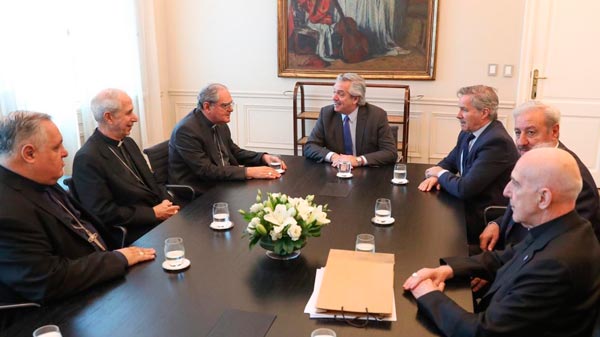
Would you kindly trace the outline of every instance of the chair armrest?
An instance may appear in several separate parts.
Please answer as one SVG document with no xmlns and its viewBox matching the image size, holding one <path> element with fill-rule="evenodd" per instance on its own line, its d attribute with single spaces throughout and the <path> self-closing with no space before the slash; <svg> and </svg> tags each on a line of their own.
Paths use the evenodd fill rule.
<svg viewBox="0 0 600 337">
<path fill-rule="evenodd" d="M 32 303 L 26 303 L 8 304 L 0 304 L 0 310 L 5 309 L 11 309 L 27 307 L 41 307 L 41 305 L 40 304 L 31 302 Z"/>
<path fill-rule="evenodd" d="M 195 199 L 195 192 L 193 188 L 191 186 L 187 185 L 183 185 L 167 184 L 165 186 L 170 195 L 174 198 L 183 199 L 181 200 L 190 201 L 194 199 Z"/>
<path fill-rule="evenodd" d="M 125 246 L 126 238 L 127 234 L 127 230 L 124 226 L 116 225 L 115 224 L 114 228 L 120 231 L 121 231 L 122 235 L 121 237 L 120 248 L 124 248 Z"/>
<path fill-rule="evenodd" d="M 497 206 L 491 205 L 493 206 L 489 206 L 484 209 L 484 225 L 487 225 L 490 221 L 494 220 L 503 215 L 507 208 L 506 206 Z"/>
</svg>

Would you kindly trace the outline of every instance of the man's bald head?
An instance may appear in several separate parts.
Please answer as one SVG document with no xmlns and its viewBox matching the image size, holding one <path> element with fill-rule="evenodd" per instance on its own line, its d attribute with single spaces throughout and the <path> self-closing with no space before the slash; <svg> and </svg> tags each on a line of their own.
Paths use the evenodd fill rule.
<svg viewBox="0 0 600 337">
<path fill-rule="evenodd" d="M 580 171 L 574 158 L 566 151 L 554 148 L 538 148 L 525 153 L 516 164 L 511 176 L 511 180 L 505 189 L 504 193 L 506 197 L 510 198 L 510 203 L 513 210 L 513 220 L 521 223 L 527 227 L 542 224 L 569 212 L 575 208 L 575 202 L 582 188 L 582 180 Z"/>
</svg>

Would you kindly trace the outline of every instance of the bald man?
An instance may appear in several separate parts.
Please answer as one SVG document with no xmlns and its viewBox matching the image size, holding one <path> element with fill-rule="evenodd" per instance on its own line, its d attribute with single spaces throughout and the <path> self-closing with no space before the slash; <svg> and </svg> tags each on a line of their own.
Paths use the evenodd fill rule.
<svg viewBox="0 0 600 337">
<path fill-rule="evenodd" d="M 410 276 L 403 285 L 404 289 L 411 292 L 417 300 L 419 310 L 436 324 L 446 336 L 590 336 L 596 315 L 596 304 L 600 297 L 600 248 L 588 221 L 578 215 L 575 209 L 575 202 L 582 187 L 582 179 L 575 159 L 565 150 L 551 148 L 542 148 L 529 151 L 520 158 L 511 174 L 511 179 L 504 191 L 504 195 L 509 198 L 514 220 L 529 230 L 524 241 L 501 252 L 488 252 L 468 258 L 447 258 L 442 260 L 444 265 L 434 269 L 424 268 Z M 447 279 L 454 278 L 466 278 L 475 276 L 495 280 L 478 305 L 474 314 L 466 311 L 442 293 Z"/>
</svg>

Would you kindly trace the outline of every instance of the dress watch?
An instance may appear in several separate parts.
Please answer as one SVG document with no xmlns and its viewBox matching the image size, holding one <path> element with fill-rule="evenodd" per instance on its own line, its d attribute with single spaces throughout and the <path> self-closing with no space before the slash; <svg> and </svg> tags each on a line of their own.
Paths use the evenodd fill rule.
<svg viewBox="0 0 600 337">
<path fill-rule="evenodd" d="M 360 156 L 356 157 L 356 158 L 358 165 L 359 166 L 363 166 L 363 158 Z"/>
</svg>

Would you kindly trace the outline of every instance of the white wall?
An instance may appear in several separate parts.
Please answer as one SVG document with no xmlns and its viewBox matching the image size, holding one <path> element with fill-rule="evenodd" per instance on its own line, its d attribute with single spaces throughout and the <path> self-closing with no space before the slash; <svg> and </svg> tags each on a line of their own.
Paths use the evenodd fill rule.
<svg viewBox="0 0 600 337">
<path fill-rule="evenodd" d="M 237 104 L 230 126 L 236 142 L 242 147 L 292 154 L 292 134 L 291 95 L 283 93 L 292 89 L 296 79 L 277 78 L 277 0 L 246 1 L 242 0 L 156 0 L 156 20 L 158 48 L 161 59 L 158 72 L 162 74 L 160 85 L 164 101 L 161 118 L 166 122 L 162 132 L 148 138 L 152 144 L 168 137 L 174 123 L 194 107 L 197 91 L 210 82 L 221 82 L 229 87 Z M 436 162 L 450 150 L 460 129 L 454 117 L 456 113 L 456 90 L 464 85 L 485 84 L 497 88 L 501 99 L 500 117 L 506 124 L 506 116 L 514 104 L 517 90 L 517 77 L 487 76 L 487 67 L 489 63 L 514 65 L 517 74 L 524 7 L 522 0 L 487 1 L 473 0 L 440 1 L 436 71 L 436 81 L 406 81 L 402 82 L 410 85 L 412 96 L 423 95 L 423 99 L 411 103 L 410 157 L 412 162 Z M 390 114 L 399 113 L 400 107 L 384 103 L 391 98 L 379 92 L 371 96 L 367 93 L 368 101 L 385 106 Z M 329 89 L 313 96 L 309 106 L 318 107 L 329 103 Z"/>
</svg>

